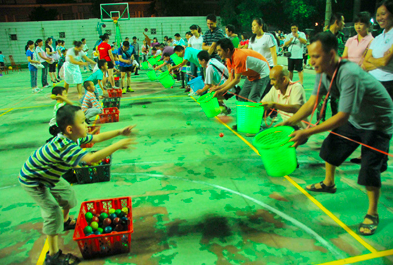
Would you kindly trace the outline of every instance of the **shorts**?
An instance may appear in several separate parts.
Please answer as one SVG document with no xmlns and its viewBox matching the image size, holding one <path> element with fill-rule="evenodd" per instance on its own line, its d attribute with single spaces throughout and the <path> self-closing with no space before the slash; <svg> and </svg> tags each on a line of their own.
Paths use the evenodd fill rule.
<svg viewBox="0 0 393 265">
<path fill-rule="evenodd" d="M 364 146 L 361 146 L 361 167 L 358 178 L 358 184 L 364 186 L 381 187 L 381 179 L 380 177 L 382 165 L 386 166 L 387 160 L 387 156 L 381 153 Z M 359 129 L 355 128 L 351 123 L 347 122 L 347 123 L 333 130 L 333 132 L 383 151 L 387 153 L 389 152 L 389 143 L 392 136 L 391 134 L 387 134 L 379 131 Z M 320 153 L 320 157 L 325 161 L 335 166 L 340 166 L 357 148 L 359 144 L 330 133 L 323 143 Z"/>
<path fill-rule="evenodd" d="M 75 192 L 67 181 L 60 177 L 60 179 L 56 186 L 52 188 L 47 187 L 43 185 L 39 186 L 33 187 L 22 185 L 23 188 L 28 194 L 40 207 L 42 217 L 44 220 L 43 229 L 43 233 L 47 235 L 56 235 L 62 233 L 64 229 L 64 219 L 62 209 L 71 209 L 77 205 L 77 200 L 75 194 Z"/>
<path fill-rule="evenodd" d="M 288 69 L 291 73 L 292 72 L 295 70 L 299 72 L 302 72 L 303 70 L 303 59 L 294 59 L 288 58 Z"/>
<path fill-rule="evenodd" d="M 107 61 L 108 67 L 108 69 L 113 69 L 114 67 L 114 65 L 112 61 Z"/>
<path fill-rule="evenodd" d="M 134 67 L 132 66 L 126 67 L 120 66 L 120 72 L 134 72 L 133 69 L 134 71 Z"/>
<path fill-rule="evenodd" d="M 56 72 L 56 62 L 55 62 L 51 64 L 49 64 L 49 72 Z"/>
</svg>

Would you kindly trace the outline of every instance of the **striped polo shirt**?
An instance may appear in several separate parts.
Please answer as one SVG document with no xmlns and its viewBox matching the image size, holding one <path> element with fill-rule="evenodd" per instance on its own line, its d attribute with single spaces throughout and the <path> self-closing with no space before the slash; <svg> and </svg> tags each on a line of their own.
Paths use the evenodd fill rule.
<svg viewBox="0 0 393 265">
<path fill-rule="evenodd" d="M 214 31 L 208 30 L 207 30 L 203 36 L 203 43 L 205 43 L 205 45 L 210 46 L 213 44 L 211 43 L 217 43 L 219 39 L 225 38 L 225 36 L 224 31 L 217 27 L 212 30 Z M 215 58 L 221 61 L 221 59 L 218 55 L 216 51 L 214 51 L 211 56 L 211 58 Z"/>
<path fill-rule="evenodd" d="M 88 135 L 84 138 L 79 139 L 77 143 L 60 133 L 49 142 L 34 152 L 28 159 L 21 169 L 19 176 L 19 181 L 22 185 L 31 186 L 31 187 L 43 185 L 50 187 L 54 187 L 59 180 L 61 176 L 73 167 L 77 166 L 81 160 L 88 152 L 84 151 L 79 145 L 88 143 L 92 141 L 93 137 L 92 135 Z"/>
<path fill-rule="evenodd" d="M 82 106 L 82 110 L 85 112 L 90 108 L 94 108 L 101 109 L 101 105 L 99 101 L 98 102 L 96 95 L 92 92 L 88 91 L 87 90 L 83 100 Z"/>
</svg>

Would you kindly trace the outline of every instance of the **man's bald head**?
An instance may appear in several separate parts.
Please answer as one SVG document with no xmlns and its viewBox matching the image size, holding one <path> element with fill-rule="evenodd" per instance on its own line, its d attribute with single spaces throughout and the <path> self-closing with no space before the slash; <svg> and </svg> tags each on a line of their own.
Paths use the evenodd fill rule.
<svg viewBox="0 0 393 265">
<path fill-rule="evenodd" d="M 274 89 L 282 90 L 286 90 L 287 87 L 289 83 L 289 72 L 287 69 L 282 66 L 276 66 L 271 69 L 270 74 L 269 76 L 271 80 L 271 84 L 276 88 Z"/>
<path fill-rule="evenodd" d="M 274 67 L 271 70 L 271 74 L 277 78 L 275 79 L 282 79 L 284 77 L 289 77 L 289 73 L 288 69 L 287 69 L 282 66 L 279 65 Z"/>
</svg>

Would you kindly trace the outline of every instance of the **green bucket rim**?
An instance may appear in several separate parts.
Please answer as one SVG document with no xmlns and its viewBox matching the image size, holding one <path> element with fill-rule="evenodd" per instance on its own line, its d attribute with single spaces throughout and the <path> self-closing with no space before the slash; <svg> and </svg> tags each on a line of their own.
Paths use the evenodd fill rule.
<svg viewBox="0 0 393 265">
<path fill-rule="evenodd" d="M 261 103 L 257 103 L 244 101 L 237 101 L 236 104 L 236 106 L 240 106 L 253 107 L 263 107 Z"/>
<path fill-rule="evenodd" d="M 287 144 L 290 138 L 289 135 L 293 133 L 295 130 L 293 127 L 289 126 L 279 126 L 277 127 L 270 128 L 268 129 L 263 131 L 255 136 L 253 140 L 253 145 L 258 148 L 265 149 L 269 149 Z M 285 137 L 281 140 L 273 144 L 267 145 L 262 145 L 259 143 L 258 142 L 260 139 L 266 135 L 277 131 L 287 131 L 288 133 L 288 137 Z"/>
<path fill-rule="evenodd" d="M 204 103 L 208 102 L 213 99 L 213 95 L 215 94 L 212 93 L 206 93 L 206 94 L 198 98 L 197 101 L 199 103 Z"/>
<path fill-rule="evenodd" d="M 162 79 L 168 75 L 169 75 L 169 71 L 164 71 L 166 72 L 162 72 L 157 78 L 158 80 Z"/>
<path fill-rule="evenodd" d="M 155 71 L 153 70 L 146 72 L 147 76 L 150 78 L 151 78 L 150 75 L 152 73 L 154 73 L 154 77 L 156 81 L 157 77 L 157 76 Z"/>
</svg>

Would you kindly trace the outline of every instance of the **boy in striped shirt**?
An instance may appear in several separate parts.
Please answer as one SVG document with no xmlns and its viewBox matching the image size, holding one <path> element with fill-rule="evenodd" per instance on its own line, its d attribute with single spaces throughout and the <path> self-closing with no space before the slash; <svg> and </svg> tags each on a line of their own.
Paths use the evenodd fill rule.
<svg viewBox="0 0 393 265">
<path fill-rule="evenodd" d="M 58 236 L 61 232 L 75 228 L 76 220 L 71 219 L 69 215 L 69 210 L 77 204 L 75 193 L 68 182 L 63 179 L 62 175 L 72 168 L 77 166 L 80 162 L 84 162 L 88 164 L 95 163 L 99 161 L 120 149 L 127 149 L 131 144 L 135 144 L 132 138 L 124 139 L 101 150 L 94 153 L 83 151 L 79 145 L 91 142 L 95 143 L 105 141 L 120 135 L 129 136 L 134 126 L 130 126 L 123 129 L 108 132 L 95 135 L 87 135 L 88 131 L 84 113 L 78 106 L 66 105 L 58 109 L 56 118 L 58 126 L 61 132 L 49 142 L 34 152 L 28 159 L 21 169 L 19 176 L 19 181 L 22 187 L 35 202 L 40 206 L 42 216 L 44 220 L 43 233 L 47 235 L 47 240 L 49 247 L 49 252 L 46 254 L 45 265 L 64 264 L 77 264 L 80 259 L 70 254 L 63 254 L 58 245 Z"/>
<path fill-rule="evenodd" d="M 89 119 L 96 116 L 97 115 L 102 113 L 102 110 L 101 103 L 99 102 L 95 93 L 95 87 L 93 82 L 91 81 L 84 81 L 84 86 L 87 92 L 84 96 L 83 102 L 82 105 L 82 109 L 85 115 L 87 121 L 91 120 Z"/>
</svg>

